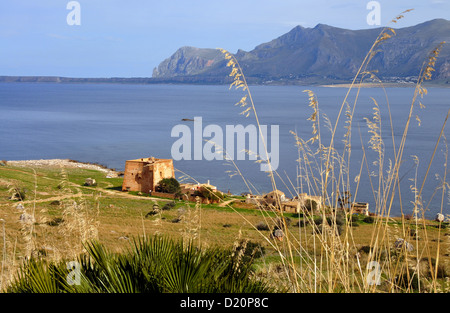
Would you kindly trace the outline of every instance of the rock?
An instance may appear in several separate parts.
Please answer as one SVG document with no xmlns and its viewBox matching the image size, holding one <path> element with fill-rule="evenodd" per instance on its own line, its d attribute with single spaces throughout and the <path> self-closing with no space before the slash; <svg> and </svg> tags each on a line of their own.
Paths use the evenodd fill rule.
<svg viewBox="0 0 450 313">
<path fill-rule="evenodd" d="M 284 236 L 284 234 L 282 230 L 280 229 L 275 229 L 272 234 L 274 238 L 279 240 L 282 241 Z"/>
<path fill-rule="evenodd" d="M 445 217 L 443 214 L 439 213 L 438 213 L 435 218 L 435 221 L 442 223 L 443 221 L 444 223 Z"/>
<path fill-rule="evenodd" d="M 128 240 L 130 239 L 126 236 L 122 236 L 117 239 L 121 240 Z"/>
<path fill-rule="evenodd" d="M 21 193 L 15 192 L 14 192 L 9 199 L 9 200 L 16 201 L 21 201 L 23 200 L 20 194 Z"/>
<path fill-rule="evenodd" d="M 22 203 L 18 203 L 20 204 L 17 204 L 16 209 L 19 210 L 24 210 L 25 209 Z"/>
<path fill-rule="evenodd" d="M 405 247 L 407 251 L 413 251 L 414 249 L 413 245 L 412 245 L 403 239 L 402 238 L 398 238 L 394 244 L 394 246 L 398 249 L 403 249 L 405 245 Z"/>
<path fill-rule="evenodd" d="M 95 186 L 96 184 L 96 180 L 91 178 L 87 178 L 85 181 L 85 184 L 83 185 L 88 186 Z"/>
<path fill-rule="evenodd" d="M 35 219 L 34 216 L 31 215 L 26 213 L 22 213 L 19 219 L 19 220 L 24 223 L 29 224 L 35 223 Z"/>
<path fill-rule="evenodd" d="M 55 248 L 47 245 L 43 246 L 42 246 L 41 250 L 46 251 L 55 252 Z"/>
</svg>

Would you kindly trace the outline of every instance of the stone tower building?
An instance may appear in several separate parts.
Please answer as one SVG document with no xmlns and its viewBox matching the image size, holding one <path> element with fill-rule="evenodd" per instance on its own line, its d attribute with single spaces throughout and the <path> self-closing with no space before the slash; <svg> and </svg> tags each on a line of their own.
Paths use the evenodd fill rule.
<svg viewBox="0 0 450 313">
<path fill-rule="evenodd" d="M 157 159 L 152 157 L 150 158 L 144 158 L 126 161 L 123 185 L 122 188 L 123 191 L 139 191 L 144 193 L 148 193 L 155 190 L 156 185 L 164 178 L 175 178 L 174 172 L 173 161 L 172 159 Z"/>
</svg>

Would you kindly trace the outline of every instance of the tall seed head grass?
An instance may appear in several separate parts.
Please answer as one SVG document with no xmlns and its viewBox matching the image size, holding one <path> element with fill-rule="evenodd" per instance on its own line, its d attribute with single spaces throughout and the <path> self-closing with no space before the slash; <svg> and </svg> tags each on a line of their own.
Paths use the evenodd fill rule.
<svg viewBox="0 0 450 313">
<path fill-rule="evenodd" d="M 260 231 L 263 237 L 278 253 L 289 284 L 289 290 L 293 292 L 334 292 L 338 291 L 353 292 L 374 292 L 378 290 L 408 292 L 436 289 L 436 278 L 432 277 L 431 284 L 421 284 L 423 276 L 417 263 L 410 263 L 414 256 L 418 261 L 423 254 L 431 255 L 429 249 L 419 246 L 419 239 L 411 235 L 411 226 L 406 226 L 405 219 L 398 220 L 390 217 L 394 198 L 400 197 L 400 172 L 407 134 L 413 114 L 413 108 L 418 96 L 423 97 L 428 92 L 423 85 L 424 81 L 431 79 L 438 55 L 444 43 L 439 44 L 430 54 L 421 70 L 400 143 L 396 143 L 388 97 L 382 81 L 369 66 L 374 57 L 381 51 L 383 43 L 396 37 L 396 31 L 388 26 L 382 30 L 367 54 L 356 74 L 343 101 L 334 126 L 326 114 L 320 111 L 318 97 L 310 90 L 306 90 L 312 112 L 308 119 L 311 123 L 312 136 L 306 140 L 299 137 L 296 132 L 292 131 L 298 151 L 296 186 L 288 177 L 289 183 L 283 183 L 291 194 L 298 197 L 303 193 L 319 196 L 321 209 L 316 212 L 300 208 L 305 224 L 312 225 L 312 232 L 301 226 L 296 233 L 283 224 L 287 240 L 282 243 L 272 242 L 270 237 Z M 376 81 L 386 94 L 386 107 L 391 128 L 384 132 L 381 116 L 382 106 L 373 98 L 373 116 L 364 118 L 370 138 L 367 144 L 376 157 L 371 162 L 365 148 L 365 143 L 361 142 L 363 153 L 359 172 L 354 178 L 350 177 L 353 119 L 362 84 L 367 79 Z M 355 240 L 351 217 L 353 207 L 342 195 L 357 195 L 365 164 L 376 203 L 374 220 L 368 253 L 363 259 Z M 226 50 L 220 49 L 228 61 L 227 66 L 231 68 L 230 77 L 234 78 L 229 88 L 241 89 L 246 93 L 235 105 L 242 108 L 241 114 L 247 117 L 253 115 L 259 128 L 258 114 L 243 72 L 236 58 Z M 411 190 L 416 194 L 413 204 L 415 230 L 422 226 L 420 237 L 427 237 L 426 225 L 419 225 L 420 214 L 423 222 L 424 203 L 421 197 L 423 186 L 419 187 L 417 174 Z M 257 204 L 260 210 L 275 213 L 276 218 L 265 216 L 266 224 L 274 224 L 274 220 L 284 220 L 285 213 L 282 208 L 280 199 L 267 207 Z M 367 266 L 372 262 L 380 265 L 382 286 L 367 284 L 372 270 Z M 335 148 L 337 129 L 341 115 L 345 116 L 344 127 L 343 150 L 339 151 Z M 393 248 L 393 241 L 399 238 L 414 241 L 415 253 L 409 252 L 405 244 L 401 250 Z M 394 155 L 386 156 L 384 136 L 391 132 Z M 269 176 L 276 191 L 275 177 L 283 180 L 277 171 L 270 171 Z M 326 145 L 322 131 L 323 126 L 331 133 L 331 141 Z M 397 23 L 410 9 L 392 19 L 391 23 Z M 350 91 L 356 88 L 355 100 L 350 101 Z M 423 123 L 417 113 L 415 118 L 419 126 Z M 344 214 L 343 224 L 339 219 L 340 214 Z M 243 178 L 248 187 L 252 183 Z M 235 173 L 241 173 L 235 164 Z M 421 110 L 426 107 L 419 101 Z M 350 207 L 344 207 L 343 203 L 348 203 Z M 444 133 L 440 133 L 438 143 Z M 324 122 L 321 126 L 321 116 Z"/>
</svg>

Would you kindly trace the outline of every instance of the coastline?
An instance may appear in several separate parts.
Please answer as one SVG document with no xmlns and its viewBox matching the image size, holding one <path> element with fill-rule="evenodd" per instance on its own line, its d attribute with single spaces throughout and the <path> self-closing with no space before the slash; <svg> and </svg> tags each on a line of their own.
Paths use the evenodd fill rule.
<svg viewBox="0 0 450 313">
<path fill-rule="evenodd" d="M 417 85 L 414 83 L 355 83 L 352 87 L 369 88 L 413 88 Z M 345 83 L 347 84 L 336 84 L 320 85 L 320 87 L 335 88 L 349 88 L 353 85 L 349 83 Z"/>
<path fill-rule="evenodd" d="M 414 88 L 416 87 L 416 83 L 392 83 L 388 82 L 384 83 L 382 82 L 380 83 L 357 83 L 353 84 L 353 89 L 354 88 L 358 87 L 363 88 Z M 351 83 L 343 83 L 341 84 L 327 84 L 319 85 L 320 87 L 333 88 L 344 88 L 349 89 L 352 85 Z M 450 88 L 450 86 L 446 84 L 432 83 L 424 83 L 423 85 L 430 88 L 434 87 L 443 88 Z"/>
<path fill-rule="evenodd" d="M 118 77 L 112 78 L 81 78 L 50 76 L 0 76 L 0 84 L 17 83 L 50 84 L 108 84 L 131 85 L 178 85 L 207 86 L 211 85 L 216 86 L 228 86 L 231 82 L 222 80 L 207 80 L 199 78 L 181 76 L 168 79 L 159 79 L 151 77 L 134 77 L 122 78 Z M 324 80 L 303 80 L 267 81 L 255 80 L 250 77 L 248 77 L 248 86 L 314 86 L 336 88 L 349 88 L 351 85 L 351 81 L 347 82 L 343 82 L 344 80 L 335 81 L 326 79 Z M 358 86 L 362 88 L 415 88 L 416 82 L 391 82 L 371 83 L 355 83 L 353 87 Z M 437 80 L 427 81 L 422 84 L 428 87 L 450 88 L 450 84 L 446 81 L 438 78 Z"/>
<path fill-rule="evenodd" d="M 100 164 L 86 162 L 82 162 L 74 160 L 68 159 L 41 159 L 39 160 L 10 160 L 6 161 L 8 165 L 20 167 L 30 167 L 28 166 L 37 167 L 55 167 L 74 168 L 78 168 L 95 170 L 103 172 L 108 175 L 117 177 L 118 173 L 113 169 L 108 168 Z"/>
</svg>

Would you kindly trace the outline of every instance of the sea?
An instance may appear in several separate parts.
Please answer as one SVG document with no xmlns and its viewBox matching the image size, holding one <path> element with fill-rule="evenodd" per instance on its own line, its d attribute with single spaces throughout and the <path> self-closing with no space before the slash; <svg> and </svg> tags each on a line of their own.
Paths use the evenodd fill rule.
<svg viewBox="0 0 450 313">
<path fill-rule="evenodd" d="M 284 192 L 287 198 L 294 197 L 298 192 L 317 193 L 316 184 L 326 172 L 320 161 L 321 152 L 318 145 L 329 146 L 332 130 L 336 129 L 333 145 L 335 149 L 334 164 L 345 164 L 344 177 L 333 176 L 349 184 L 353 202 L 367 202 L 371 211 L 375 209 L 379 190 L 386 188 L 386 179 L 395 162 L 396 154 L 401 144 L 411 106 L 415 99 L 402 156 L 396 193 L 390 214 L 396 216 L 412 214 L 416 195 L 422 190 L 421 200 L 426 218 L 433 218 L 439 212 L 449 214 L 450 199 L 447 170 L 447 140 L 450 136 L 450 125 L 443 129 L 447 113 L 450 108 L 450 88 L 428 87 L 426 95 L 415 97 L 414 87 L 392 88 L 364 88 L 360 90 L 340 87 L 308 86 L 250 86 L 245 107 L 239 102 L 247 93 L 224 85 L 176 85 L 25 83 L 0 83 L 0 160 L 70 159 L 85 162 L 98 163 L 117 170 L 124 170 L 125 161 L 144 157 L 173 158 L 177 178 L 185 182 L 210 183 L 222 191 L 238 195 L 244 193 L 263 194 L 276 188 Z M 209 139 L 207 130 L 220 129 L 215 138 L 226 147 L 228 127 L 251 127 L 259 125 L 267 126 L 266 142 L 268 150 L 278 165 L 274 181 L 251 156 L 253 152 L 238 156 L 237 142 L 233 155 L 228 154 L 228 159 L 220 159 L 221 151 L 206 145 Z M 310 118 L 314 111 L 310 104 L 310 94 L 307 89 L 315 95 L 319 114 L 314 122 Z M 183 145 L 183 159 L 174 156 L 173 149 L 190 138 L 192 145 Z M 296 136 L 307 142 L 308 154 L 300 150 Z M 341 159 L 346 147 L 345 139 L 351 144 L 351 155 Z M 202 149 L 217 152 L 215 159 L 207 158 Z M 353 114 L 350 136 L 345 136 L 349 125 L 348 113 Z M 313 125 L 320 133 L 320 141 L 307 141 L 315 136 Z M 381 150 L 372 149 L 373 144 L 378 144 Z M 248 149 L 253 138 L 248 134 Z M 303 162 L 305 155 L 309 161 L 308 166 Z M 250 109 L 251 100 L 256 110 Z M 331 188 L 328 193 L 334 196 Z"/>
</svg>

